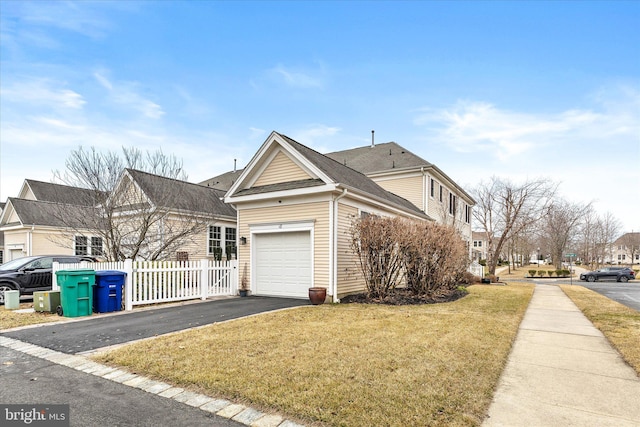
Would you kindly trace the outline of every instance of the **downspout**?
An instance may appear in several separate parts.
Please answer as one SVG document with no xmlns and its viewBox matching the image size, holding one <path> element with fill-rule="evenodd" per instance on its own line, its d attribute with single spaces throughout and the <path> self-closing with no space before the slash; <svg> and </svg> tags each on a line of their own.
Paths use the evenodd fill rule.
<svg viewBox="0 0 640 427">
<path fill-rule="evenodd" d="M 423 178 L 423 211 L 426 215 L 428 211 L 428 205 L 427 205 L 429 197 L 430 187 L 430 182 L 427 180 L 426 175 L 423 165 L 420 170 L 422 174 Z"/>
<path fill-rule="evenodd" d="M 338 253 L 337 249 L 338 229 L 338 201 L 347 195 L 348 190 L 344 188 L 341 194 L 333 200 L 333 210 L 331 219 L 333 223 L 332 232 L 332 237 L 330 242 L 331 246 L 331 278 L 332 300 L 333 304 L 338 302 L 337 293 L 337 266 L 338 262 L 337 257 Z"/>
<path fill-rule="evenodd" d="M 33 244 L 33 236 L 35 228 L 35 225 L 33 224 L 32 223 L 31 230 L 28 234 L 28 240 L 27 242 L 28 248 L 26 256 L 32 256 L 33 254 L 33 248 L 32 250 Z"/>
</svg>

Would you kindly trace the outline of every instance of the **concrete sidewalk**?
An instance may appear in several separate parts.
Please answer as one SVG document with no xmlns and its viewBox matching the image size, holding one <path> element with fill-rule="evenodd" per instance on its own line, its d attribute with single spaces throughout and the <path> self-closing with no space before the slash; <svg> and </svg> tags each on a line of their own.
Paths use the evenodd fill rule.
<svg viewBox="0 0 640 427">
<path fill-rule="evenodd" d="M 633 369 L 627 365 L 598 329 L 590 322 L 557 285 L 536 285 L 535 292 L 519 329 L 518 334 L 489 411 L 489 417 L 483 422 L 484 427 L 501 426 L 640 426 L 640 380 Z"/>
</svg>

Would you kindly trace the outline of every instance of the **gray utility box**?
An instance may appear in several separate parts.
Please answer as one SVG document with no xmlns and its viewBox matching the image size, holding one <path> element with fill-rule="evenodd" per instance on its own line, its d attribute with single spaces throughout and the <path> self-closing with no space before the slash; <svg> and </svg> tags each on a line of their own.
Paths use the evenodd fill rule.
<svg viewBox="0 0 640 427">
<path fill-rule="evenodd" d="M 56 291 L 51 291 L 33 292 L 33 298 L 34 310 L 38 312 L 56 312 L 56 308 L 60 305 L 60 290 Z"/>
</svg>

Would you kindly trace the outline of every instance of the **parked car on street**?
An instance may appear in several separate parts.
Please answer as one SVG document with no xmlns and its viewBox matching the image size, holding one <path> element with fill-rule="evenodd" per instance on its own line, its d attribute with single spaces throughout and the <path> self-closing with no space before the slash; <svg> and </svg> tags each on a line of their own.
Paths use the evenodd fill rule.
<svg viewBox="0 0 640 427">
<path fill-rule="evenodd" d="M 591 282 L 602 280 L 615 280 L 618 282 L 626 282 L 635 279 L 635 272 L 631 268 L 625 267 L 608 267 L 580 274 L 580 280 L 585 280 Z"/>
<path fill-rule="evenodd" d="M 0 265 L 0 304 L 5 304 L 4 292 L 10 290 L 18 290 L 21 295 L 30 295 L 34 292 L 51 290 L 52 286 L 52 268 L 53 262 L 66 263 L 78 263 L 82 261 L 86 261 L 93 262 L 95 258 L 87 256 L 53 255 L 45 255 L 43 256 L 31 256 L 19 258 L 12 260 Z"/>
</svg>

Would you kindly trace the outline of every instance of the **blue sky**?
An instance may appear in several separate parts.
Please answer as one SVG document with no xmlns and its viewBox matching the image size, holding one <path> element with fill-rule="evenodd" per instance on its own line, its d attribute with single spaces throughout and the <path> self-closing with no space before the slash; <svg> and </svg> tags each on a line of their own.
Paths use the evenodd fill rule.
<svg viewBox="0 0 640 427">
<path fill-rule="evenodd" d="M 541 2 L 293 2 L 172 2 L 0 1 L 0 200 L 16 196 L 24 178 L 51 181 L 53 170 L 62 170 L 70 151 L 84 145 L 108 151 L 134 145 L 144 149 L 161 149 L 182 158 L 190 180 L 198 182 L 231 169 L 236 158 L 240 167 L 248 162 L 271 131 L 275 129 L 323 153 L 369 144 L 373 128 L 378 142 L 394 141 L 435 164 L 468 190 L 494 175 L 515 181 L 545 177 L 561 182 L 560 191 L 568 200 L 586 203 L 593 201 L 598 212 L 615 214 L 626 231 L 640 230 L 640 2 Z"/>
</svg>

